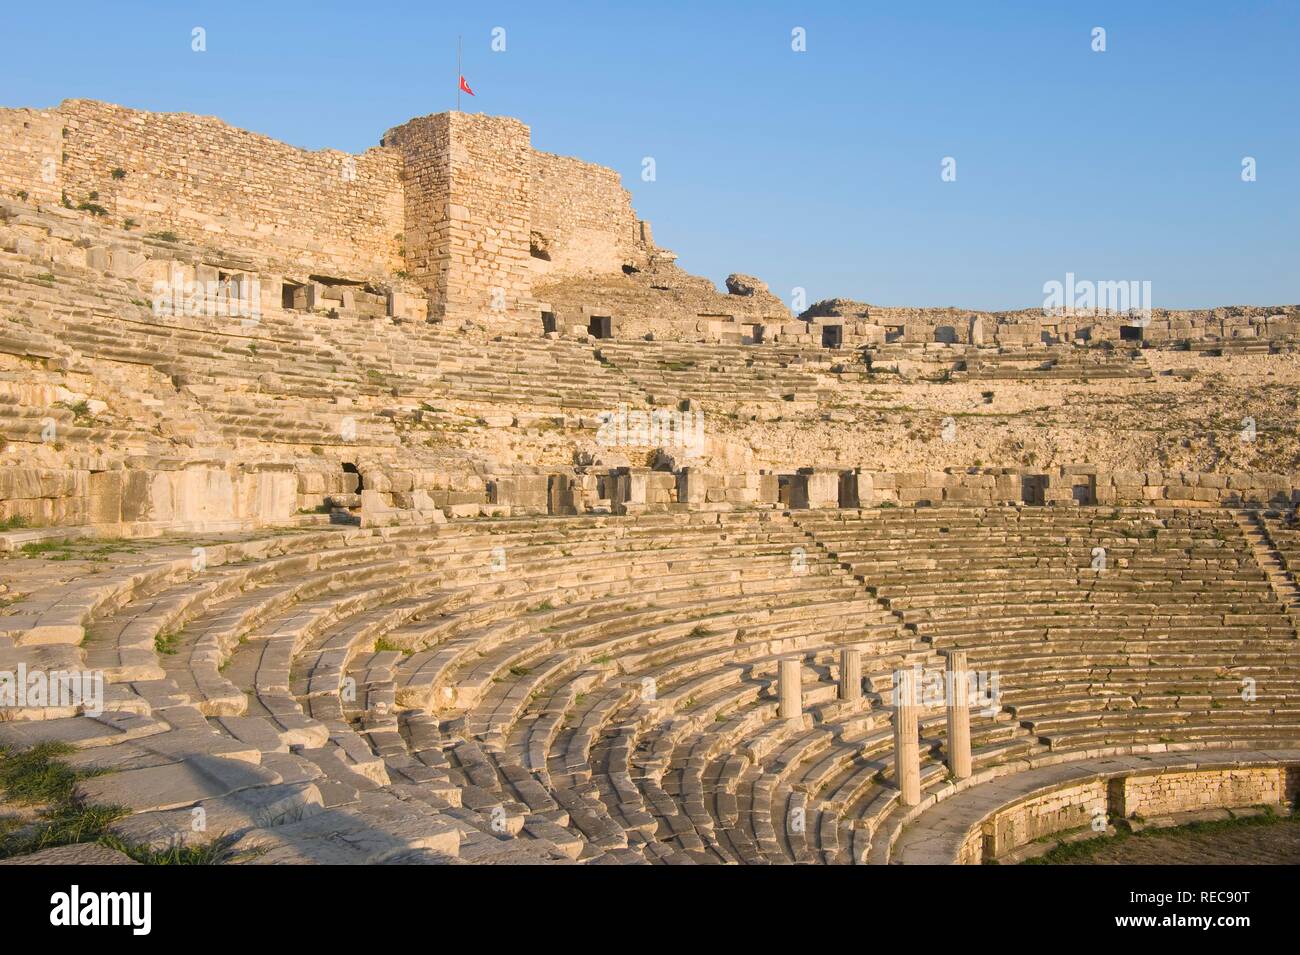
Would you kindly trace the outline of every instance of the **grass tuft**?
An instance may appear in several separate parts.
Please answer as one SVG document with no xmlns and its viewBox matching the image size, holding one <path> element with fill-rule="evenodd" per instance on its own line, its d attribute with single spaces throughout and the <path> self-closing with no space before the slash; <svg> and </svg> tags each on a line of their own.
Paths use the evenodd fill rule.
<svg viewBox="0 0 1300 955">
<path fill-rule="evenodd" d="M 1126 820 L 1118 821 L 1114 835 L 1103 835 L 1075 842 L 1062 843 L 1043 855 L 1022 861 L 1022 865 L 1048 865 L 1089 861 L 1099 850 L 1133 839 L 1161 838 L 1170 839 L 1182 839 L 1194 836 L 1210 835 L 1242 828 L 1280 824 L 1300 824 L 1300 815 L 1279 816 L 1270 808 L 1262 814 L 1219 820 L 1198 821 L 1170 828 L 1150 828 L 1134 833 Z"/>
<path fill-rule="evenodd" d="M 0 858 L 11 858 L 62 846 L 94 842 L 122 852 L 137 862 L 153 865 L 203 865 L 220 864 L 230 859 L 233 840 L 228 837 L 219 837 L 202 844 L 173 846 L 160 849 L 128 842 L 109 830 L 114 822 L 130 813 L 128 807 L 85 803 L 75 794 L 78 780 L 96 775 L 96 771 L 79 771 L 63 763 L 60 758 L 76 751 L 75 747 L 64 743 L 46 742 L 21 751 L 0 746 L 0 795 L 11 804 L 41 807 L 32 821 L 16 817 L 0 817 Z"/>
</svg>

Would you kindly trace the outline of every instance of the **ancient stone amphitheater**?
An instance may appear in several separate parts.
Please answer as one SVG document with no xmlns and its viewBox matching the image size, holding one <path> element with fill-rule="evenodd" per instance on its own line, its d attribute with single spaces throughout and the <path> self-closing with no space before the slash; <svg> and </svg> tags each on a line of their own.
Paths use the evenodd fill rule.
<svg viewBox="0 0 1300 955">
<path fill-rule="evenodd" d="M 213 843 L 234 863 L 884 863 L 1013 861 L 1081 833 L 1291 809 L 1300 786 L 1300 528 L 1295 520 L 1300 307 L 1221 307 L 1202 311 L 893 309 L 834 299 L 795 315 L 756 278 L 732 275 L 726 294 L 675 266 L 610 170 L 533 150 L 519 121 L 452 112 L 411 120 L 362 156 L 300 150 L 209 120 L 70 100 L 54 110 L 0 110 L 0 587 L 0 741 L 6 761 L 37 748 L 75 771 L 75 805 L 114 807 L 108 829 L 123 844 L 158 848 Z M 40 826 L 40 810 L 6 794 L 7 832 Z"/>
</svg>

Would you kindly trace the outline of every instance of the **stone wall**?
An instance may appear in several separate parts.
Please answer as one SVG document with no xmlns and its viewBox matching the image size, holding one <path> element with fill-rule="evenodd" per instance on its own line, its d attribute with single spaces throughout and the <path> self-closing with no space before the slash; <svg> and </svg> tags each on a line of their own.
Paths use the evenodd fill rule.
<svg viewBox="0 0 1300 955">
<path fill-rule="evenodd" d="M 357 277 L 382 275 L 401 269 L 398 234 L 402 226 L 401 157 L 394 151 L 376 147 L 357 157 L 335 150 L 309 152 L 228 125 L 212 117 L 140 111 L 89 100 L 68 100 L 51 112 L 5 111 L 0 121 L 0 141 L 0 183 L 10 189 L 22 188 L 39 201 L 61 201 L 110 217 L 119 225 L 129 218 L 144 232 L 168 232 L 210 245 L 252 246 L 305 270 Z M 42 181 L 39 164 L 57 138 L 58 182 L 53 186 Z"/>
<path fill-rule="evenodd" d="M 1151 344 L 1210 339 L 1247 339 L 1300 336 L 1300 306 L 1231 306 L 1194 310 L 1153 309 L 1146 318 L 1119 312 L 1052 314 L 1041 308 L 987 313 L 968 309 L 878 306 L 846 299 L 828 299 L 813 304 L 799 317 L 809 321 L 832 319 L 844 323 L 846 341 L 863 344 L 897 341 L 910 344 L 939 343 L 1019 348 L 1050 344 L 1069 344 L 1079 340 L 1089 343 L 1122 341 L 1121 327 L 1140 326 L 1140 339 Z"/>
<path fill-rule="evenodd" d="M 1005 469 L 965 472 L 875 472 L 814 468 L 777 472 L 726 472 L 689 466 L 673 471 L 636 467 L 566 469 L 537 474 L 501 473 L 488 478 L 429 471 L 366 466 L 364 484 L 397 510 L 411 509 L 413 492 L 426 492 L 430 506 L 446 509 L 448 516 L 474 516 L 487 504 L 504 513 L 546 514 L 601 513 L 630 514 L 674 508 L 726 511 L 739 508 L 846 509 L 914 505 L 1033 506 L 1109 505 L 1188 508 L 1270 503 L 1283 506 L 1300 505 L 1300 476 L 1251 474 L 1229 475 L 1143 472 L 1141 486 L 1115 488 L 1114 477 L 1089 466 L 1068 467 L 1049 473 Z M 0 468 L 0 519 L 20 517 L 33 526 L 133 524 L 191 526 L 224 521 L 264 524 L 288 520 L 298 509 L 357 506 L 355 478 L 331 467 L 267 463 L 238 470 L 194 461 L 139 470 L 103 471 Z"/>
<path fill-rule="evenodd" d="M 51 203 L 59 201 L 62 187 L 62 156 L 63 152 L 62 121 L 56 110 L 0 109 L 0 193 L 8 198 L 25 192 L 32 201 Z"/>
<path fill-rule="evenodd" d="M 625 264 L 637 263 L 643 259 L 642 226 L 632 209 L 630 193 L 622 187 L 619 176 L 614 170 L 572 158 L 534 151 L 532 155 L 531 180 L 530 232 L 535 246 L 530 264 L 537 276 L 578 275 L 596 273 L 619 273 Z"/>
<path fill-rule="evenodd" d="M 155 467 L 94 471 L 78 468 L 62 470 L 12 467 L 0 468 L 0 519 L 20 517 L 33 527 L 94 525 L 99 533 L 138 535 L 156 531 L 247 528 L 281 524 L 291 519 L 299 507 L 299 480 L 291 464 L 261 464 L 243 468 L 204 462 L 155 462 Z"/>
<path fill-rule="evenodd" d="M 532 155 L 528 126 L 511 118 L 453 112 L 417 118 L 384 134 L 383 143 L 398 148 L 406 163 L 405 229 L 407 254 L 413 275 L 430 296 L 432 317 L 440 319 L 537 317 L 525 308 L 532 291 L 529 264 L 529 195 Z"/>
<path fill-rule="evenodd" d="M 1053 790 L 1004 810 L 987 820 L 979 830 L 983 857 L 996 860 L 1017 848 L 1045 836 L 1091 825 L 1096 814 L 1105 814 L 1108 809 L 1108 786 L 1105 780 L 1099 779 Z"/>
<path fill-rule="evenodd" d="M 1248 472 L 1223 474 L 1191 472 L 1113 472 L 1087 465 L 1075 465 L 1044 472 L 1011 468 L 902 472 L 842 471 L 838 504 L 824 494 L 797 493 L 790 506 L 811 507 L 954 504 L 984 506 L 999 504 L 1060 505 L 1107 505 L 1185 507 L 1208 507 L 1260 504 L 1290 505 L 1300 503 L 1300 475 Z M 807 474 L 794 474 L 790 479 L 797 483 L 810 480 Z"/>
<path fill-rule="evenodd" d="M 31 526 L 73 526 L 87 523 L 89 519 L 88 495 L 89 491 L 89 472 L 84 470 L 17 467 L 2 467 L 0 471 L 0 520 L 18 519 Z"/>
<path fill-rule="evenodd" d="M 1251 765 L 1245 760 L 1242 765 L 1222 769 L 1172 770 L 1091 779 L 1050 788 L 995 810 L 966 834 L 954 861 L 961 865 L 1001 859 L 1038 839 L 1091 826 L 1095 817 L 1102 813 L 1111 819 L 1124 819 L 1166 817 L 1212 809 L 1239 809 L 1258 806 L 1281 808 L 1294 803 L 1300 790 L 1300 768 L 1293 765 Z"/>
<path fill-rule="evenodd" d="M 636 467 L 609 470 L 609 495 L 568 497 L 563 505 L 550 504 L 551 513 L 579 513 L 603 500 L 618 514 L 684 504 L 688 509 L 715 510 L 749 507 L 781 507 L 799 510 L 923 505 L 1132 506 L 1189 508 L 1265 504 L 1284 506 L 1300 505 L 1300 475 L 1252 473 L 1206 474 L 1191 472 L 1108 472 L 1085 464 L 1042 472 L 1010 468 L 904 472 L 872 472 L 855 469 L 809 468 L 777 472 L 726 472 L 691 465 L 668 472 Z M 523 476 L 505 476 L 489 499 L 494 503 L 544 511 L 546 476 L 530 479 L 541 482 L 526 495 L 522 491 L 527 479 Z"/>
<path fill-rule="evenodd" d="M 334 150 L 306 151 L 228 125 L 215 118 L 176 113 L 151 113 L 88 100 L 66 100 L 56 110 L 0 110 L 0 190 L 45 203 L 63 201 L 121 223 L 129 219 L 144 232 L 168 232 L 205 244 L 255 247 L 302 270 L 359 279 L 405 271 L 429 293 L 435 318 L 538 318 L 530 290 L 534 276 L 618 275 L 625 264 L 644 263 L 650 242 L 648 225 L 638 221 L 616 171 L 579 160 L 531 150 L 529 127 L 512 118 L 452 112 L 416 118 L 384 135 L 383 144 L 356 157 Z"/>
<path fill-rule="evenodd" d="M 1236 808 L 1262 805 L 1277 806 L 1294 801 L 1300 774 L 1295 769 L 1284 766 L 1247 767 L 1212 772 L 1190 771 L 1128 777 L 1112 796 L 1112 811 L 1119 816 L 1148 818 L 1215 808 Z"/>
</svg>

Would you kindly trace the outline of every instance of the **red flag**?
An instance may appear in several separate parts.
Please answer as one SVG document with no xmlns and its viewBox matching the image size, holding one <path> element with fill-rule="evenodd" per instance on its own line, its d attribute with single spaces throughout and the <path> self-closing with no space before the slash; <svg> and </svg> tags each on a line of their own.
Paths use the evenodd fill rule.
<svg viewBox="0 0 1300 955">
<path fill-rule="evenodd" d="M 463 75 L 461 75 L 459 79 L 459 89 L 464 92 L 474 97 L 474 91 L 470 88 Z"/>
</svg>

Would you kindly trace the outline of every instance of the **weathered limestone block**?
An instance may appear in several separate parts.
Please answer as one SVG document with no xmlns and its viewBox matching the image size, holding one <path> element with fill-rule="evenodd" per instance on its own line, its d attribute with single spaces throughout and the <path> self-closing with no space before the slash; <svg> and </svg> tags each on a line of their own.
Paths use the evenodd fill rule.
<svg viewBox="0 0 1300 955">
<path fill-rule="evenodd" d="M 685 467 L 678 472 L 677 481 L 677 490 L 678 500 L 688 504 L 699 504 L 705 502 L 708 485 L 708 473 L 697 467 Z"/>
<path fill-rule="evenodd" d="M 91 523 L 118 524 L 122 519 L 123 471 L 104 471 L 92 473 L 90 477 L 90 492 L 89 519 Z"/>
<path fill-rule="evenodd" d="M 676 502 L 676 476 L 670 472 L 653 471 L 647 475 L 645 492 L 647 504 L 656 505 L 666 505 Z M 729 489 L 729 500 L 734 492 L 737 500 L 744 500 L 744 489 L 742 488 Z"/>
<path fill-rule="evenodd" d="M 121 278 L 134 278 L 140 272 L 146 261 L 143 255 L 127 249 L 116 248 L 111 251 L 109 271 L 115 276 Z"/>
<path fill-rule="evenodd" d="M 421 322 L 426 320 L 428 311 L 427 299 L 423 297 L 404 292 L 390 291 L 387 297 L 387 311 L 389 316 L 397 319 Z"/>
<path fill-rule="evenodd" d="M 940 487 L 933 487 L 917 486 L 900 488 L 898 492 L 898 500 L 903 503 L 911 504 L 921 502 L 933 503 L 943 499 L 944 489 Z"/>
<path fill-rule="evenodd" d="M 492 504 L 515 507 L 536 513 L 546 513 L 549 507 L 548 500 L 549 496 L 548 475 L 513 475 L 490 480 L 488 486 L 488 501 Z"/>
<path fill-rule="evenodd" d="M 235 512 L 233 517 L 262 525 L 288 521 L 296 511 L 297 497 L 297 478 L 288 468 L 282 470 L 260 469 L 255 472 L 239 475 Z"/>
<path fill-rule="evenodd" d="M 153 482 L 154 499 L 158 507 L 156 519 L 198 523 L 209 521 L 229 521 L 243 516 L 236 504 L 236 486 L 231 474 L 223 469 L 203 467 L 163 473 Z M 258 481 L 253 481 L 241 488 L 247 500 L 245 515 L 261 506 L 271 506 L 268 500 L 258 495 Z M 289 479 L 283 507 L 285 513 L 292 513 L 292 507 L 296 500 L 296 480 Z"/>
<path fill-rule="evenodd" d="M 790 507 L 797 509 L 814 509 L 839 507 L 840 480 L 838 471 L 829 469 L 805 468 L 792 477 Z"/>
<path fill-rule="evenodd" d="M 297 490 L 300 495 L 323 495 L 328 491 L 325 472 L 304 470 L 298 472 L 298 485 Z"/>
<path fill-rule="evenodd" d="M 400 511 L 392 505 L 389 495 L 373 489 L 364 489 L 360 492 L 361 504 L 361 520 L 362 526 L 384 526 L 397 520 Z"/>
</svg>

